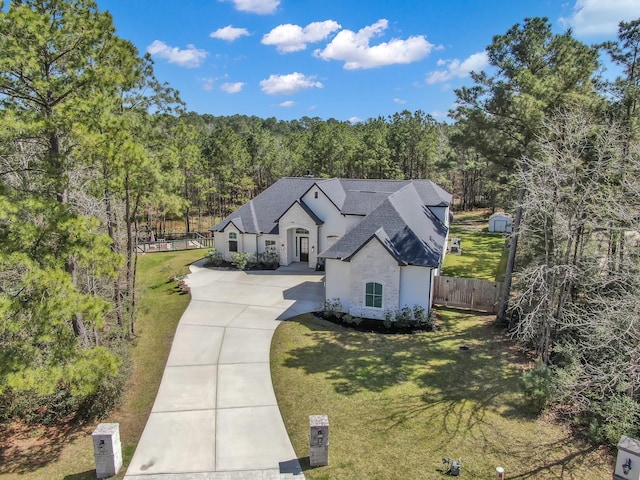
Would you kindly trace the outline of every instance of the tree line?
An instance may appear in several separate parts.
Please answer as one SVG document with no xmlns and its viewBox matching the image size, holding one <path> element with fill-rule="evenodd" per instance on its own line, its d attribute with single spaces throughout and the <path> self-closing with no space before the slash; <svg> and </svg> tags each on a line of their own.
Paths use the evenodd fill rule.
<svg viewBox="0 0 640 480">
<path fill-rule="evenodd" d="M 423 111 L 405 111 L 356 123 L 308 117 L 290 121 L 244 116 L 219 117 L 186 112 L 177 91 L 155 79 L 151 57 L 139 55 L 131 43 L 116 36 L 112 18 L 91 0 L 16 0 L 0 11 L 0 384 L 0 405 L 24 405 L 0 410 L 0 421 L 50 410 L 51 398 L 65 398 L 70 410 L 100 415 L 116 401 L 126 378 L 126 352 L 136 333 L 136 240 L 154 230 L 166 230 L 166 219 L 184 219 L 187 231 L 201 231 L 284 176 L 376 178 L 430 178 L 455 194 L 455 209 L 500 208 L 515 213 L 515 232 L 511 238 L 504 299 L 498 318 L 504 329 L 539 359 L 537 367 L 523 377 L 526 395 L 539 406 L 562 405 L 600 441 L 617 442 L 616 434 L 640 434 L 638 326 L 640 276 L 638 270 L 638 121 L 640 21 L 621 23 L 617 39 L 600 45 L 587 45 L 575 39 L 569 31 L 556 35 L 545 18 L 526 19 L 495 38 L 487 48 L 491 69 L 472 74 L 473 85 L 459 89 L 451 123 L 438 121 Z M 613 80 L 601 77 L 603 54 L 619 67 L 620 75 Z M 108 398 L 99 410 L 95 408 L 96 398 Z"/>
<path fill-rule="evenodd" d="M 183 168 L 184 194 L 189 206 L 184 212 L 187 229 L 201 229 L 206 222 L 199 219 L 207 215 L 219 218 L 262 191 L 283 176 L 301 176 L 398 179 L 403 178 L 433 178 L 451 189 L 458 180 L 450 167 L 453 157 L 448 140 L 449 125 L 439 122 L 422 111 L 410 112 L 405 110 L 386 118 L 381 117 L 356 124 L 339 120 L 303 117 L 299 120 L 283 121 L 238 115 L 227 117 L 216 117 L 191 113 L 183 115 L 180 119 L 200 141 L 196 144 L 198 151 Z M 469 206 L 486 202 L 479 191 L 468 202 Z M 197 225 L 190 225 L 190 216 L 198 218 Z"/>
</svg>

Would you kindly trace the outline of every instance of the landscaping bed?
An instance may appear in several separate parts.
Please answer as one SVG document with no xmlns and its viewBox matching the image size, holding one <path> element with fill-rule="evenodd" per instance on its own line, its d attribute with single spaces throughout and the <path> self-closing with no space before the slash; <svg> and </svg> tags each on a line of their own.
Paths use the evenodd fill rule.
<svg viewBox="0 0 640 480">
<path fill-rule="evenodd" d="M 204 267 L 216 270 L 226 270 L 230 271 L 235 270 L 256 271 L 273 270 L 277 270 L 279 268 L 279 264 L 273 264 L 269 265 L 261 264 L 247 266 L 246 268 L 241 269 L 236 266 L 232 263 L 228 261 L 214 262 L 207 262 L 203 265 Z"/>
<path fill-rule="evenodd" d="M 367 318 L 353 317 L 347 314 L 337 314 L 335 312 L 324 310 L 324 311 L 313 312 L 314 316 L 347 328 L 362 332 L 374 332 L 384 334 L 403 334 L 422 333 L 437 330 L 439 327 L 439 315 L 436 311 L 432 311 L 432 315 L 422 321 L 413 321 L 405 322 L 394 319 L 392 321 Z"/>
<path fill-rule="evenodd" d="M 213 248 L 208 251 L 204 256 L 206 260 L 205 267 L 209 268 L 229 270 L 276 270 L 279 266 L 278 258 L 276 252 L 267 252 L 259 254 L 252 254 L 241 252 L 236 252 L 231 255 L 231 261 L 226 260 Z"/>
</svg>

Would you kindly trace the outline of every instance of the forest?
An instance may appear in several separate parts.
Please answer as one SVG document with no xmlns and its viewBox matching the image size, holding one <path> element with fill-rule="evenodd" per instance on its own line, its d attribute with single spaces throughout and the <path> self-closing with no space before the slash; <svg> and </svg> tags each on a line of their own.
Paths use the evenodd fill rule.
<svg viewBox="0 0 640 480">
<path fill-rule="evenodd" d="M 429 178 L 454 194 L 454 211 L 484 208 L 512 211 L 515 218 L 505 281 L 507 294 L 497 320 L 505 332 L 538 358 L 535 368 L 523 374 L 524 395 L 539 409 L 557 408 L 597 442 L 616 444 L 621 434 L 640 436 L 640 273 L 639 269 L 640 135 L 640 20 L 620 24 L 616 40 L 589 46 L 573 38 L 571 31 L 555 34 L 546 18 L 528 18 L 494 37 L 487 49 L 491 68 L 472 74 L 473 85 L 456 90 L 457 105 L 445 123 L 422 111 L 405 111 L 356 123 L 307 117 L 291 121 L 238 115 L 225 117 L 187 112 L 178 92 L 155 78 L 150 55 L 141 56 L 130 42 L 116 35 L 112 18 L 91 0 L 20 0 L 0 10 L 0 398 L 0 423 L 19 418 L 48 423 L 75 413 L 78 418 L 99 418 L 117 403 L 125 387 L 129 349 L 137 334 L 136 240 L 150 230 L 167 233 L 169 220 L 183 220 L 187 231 L 206 232 L 213 223 L 284 176 L 301 176 L 399 179 Z M 605 75 L 604 59 L 620 72 L 615 79 Z"/>
</svg>

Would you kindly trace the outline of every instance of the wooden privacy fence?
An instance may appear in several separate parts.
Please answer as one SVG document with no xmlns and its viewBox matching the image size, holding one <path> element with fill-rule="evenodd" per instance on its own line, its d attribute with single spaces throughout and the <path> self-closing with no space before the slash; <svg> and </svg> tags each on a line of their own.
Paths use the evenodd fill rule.
<svg viewBox="0 0 640 480">
<path fill-rule="evenodd" d="M 442 306 L 463 308 L 493 313 L 497 313 L 502 293 L 503 283 L 470 278 L 466 278 L 442 276 L 436 276 L 435 279 L 433 303 Z"/>
</svg>

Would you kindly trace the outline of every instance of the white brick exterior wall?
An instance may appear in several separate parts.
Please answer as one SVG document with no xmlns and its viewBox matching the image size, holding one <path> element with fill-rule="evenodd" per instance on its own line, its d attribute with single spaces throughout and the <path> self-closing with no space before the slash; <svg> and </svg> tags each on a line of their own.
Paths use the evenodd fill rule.
<svg viewBox="0 0 640 480">
<path fill-rule="evenodd" d="M 302 201 L 324 222 L 319 228 L 318 247 L 320 252 L 328 248 L 335 240 L 331 240 L 327 238 L 331 236 L 340 237 L 344 235 L 345 231 L 345 219 L 338 209 L 317 186 L 313 186 L 304 196 Z"/>
<path fill-rule="evenodd" d="M 415 305 L 423 307 L 427 313 L 430 309 L 432 294 L 432 269 L 427 267 L 411 266 L 402 266 L 400 280 L 400 300 L 399 304 L 400 308 L 407 306 L 411 308 Z"/>
<path fill-rule="evenodd" d="M 388 310 L 394 312 L 399 308 L 400 284 L 400 267 L 397 262 L 381 244 L 377 239 L 372 239 L 351 258 L 350 277 L 349 310 L 351 315 L 384 320 L 384 312 Z M 365 307 L 365 290 L 367 282 L 375 282 L 381 284 L 383 288 L 382 295 L 382 308 Z M 333 279 L 327 278 L 327 284 Z"/>
<path fill-rule="evenodd" d="M 226 260 L 230 262 L 232 253 L 235 253 L 229 251 L 229 233 L 233 232 L 236 233 L 237 239 L 237 252 L 244 252 L 244 245 L 243 236 L 235 226 L 231 223 L 229 223 L 223 232 L 214 232 L 214 242 L 216 251 Z M 255 245 L 252 250 L 255 251 Z"/>
<path fill-rule="evenodd" d="M 430 268 L 414 266 L 399 266 L 397 262 L 375 238 L 364 247 L 348 262 L 335 259 L 326 259 L 326 300 L 330 301 L 339 300 L 344 310 L 354 316 L 369 318 L 384 319 L 384 314 L 387 310 L 393 313 L 405 306 L 412 308 L 416 305 L 423 307 L 428 314 L 430 310 L 432 299 L 432 283 L 434 270 Z M 368 282 L 380 283 L 383 287 L 383 303 L 382 308 L 365 307 L 365 289 Z"/>
<path fill-rule="evenodd" d="M 326 259 L 325 272 L 326 277 L 325 286 L 325 297 L 327 301 L 339 300 L 345 313 L 349 310 L 350 281 L 351 283 L 350 273 L 351 263 L 342 261 L 337 259 Z"/>
</svg>

